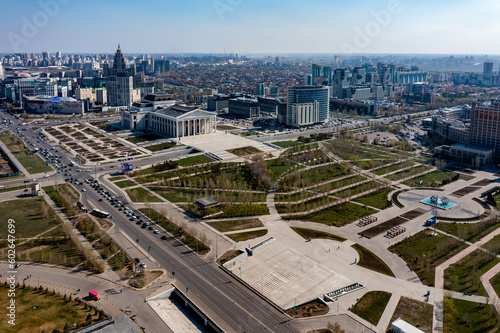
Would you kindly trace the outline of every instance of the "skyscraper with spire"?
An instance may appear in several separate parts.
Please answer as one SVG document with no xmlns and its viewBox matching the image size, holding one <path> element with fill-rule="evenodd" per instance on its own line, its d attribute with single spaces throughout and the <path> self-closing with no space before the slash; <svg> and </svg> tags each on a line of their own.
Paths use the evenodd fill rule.
<svg viewBox="0 0 500 333">
<path fill-rule="evenodd" d="M 117 49 L 114 57 L 113 68 L 113 75 L 115 75 L 120 72 L 124 71 L 127 69 L 126 66 L 125 59 L 122 51 L 120 47 L 120 44 L 118 44 L 118 49 Z"/>
<path fill-rule="evenodd" d="M 119 43 L 118 48 L 115 54 L 113 65 L 111 72 L 111 76 L 107 76 L 106 84 L 108 100 L 108 104 L 114 106 L 125 106 L 130 107 L 133 102 L 133 77 L 130 70 L 126 68 L 125 58 L 122 52 Z"/>
</svg>

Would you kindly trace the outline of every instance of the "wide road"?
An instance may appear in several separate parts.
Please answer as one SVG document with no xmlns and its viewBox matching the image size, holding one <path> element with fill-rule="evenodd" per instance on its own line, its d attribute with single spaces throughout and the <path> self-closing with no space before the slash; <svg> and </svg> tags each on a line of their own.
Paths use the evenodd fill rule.
<svg viewBox="0 0 500 333">
<path fill-rule="evenodd" d="M 150 255 L 164 268 L 171 272 L 175 272 L 175 284 L 180 288 L 211 318 L 227 332 L 298 332 L 293 327 L 289 317 L 283 314 L 235 279 L 224 272 L 214 263 L 208 263 L 199 258 L 195 253 L 164 231 L 156 235 L 130 221 L 123 213 L 106 201 L 99 202 L 100 195 L 85 183 L 77 188 L 83 194 L 82 199 L 87 207 L 107 211 L 112 215 L 113 222 L 125 233 L 134 240 L 138 240 L 139 245 L 146 249 L 151 245 Z M 8 127 L 12 130 L 18 127 L 29 127 L 33 125 L 21 126 L 22 122 L 4 112 L 2 116 L 15 122 Z M 83 171 L 75 174 L 74 170 L 79 167 L 73 167 L 73 178 L 78 177 L 81 181 L 92 176 L 93 172 L 84 172 L 85 167 L 80 167 Z M 63 156 L 62 161 L 66 164 L 70 161 L 75 161 L 67 153 L 59 149 L 58 154 Z M 32 140 L 33 132 L 28 129 L 20 132 L 28 136 L 28 140 Z M 50 144 L 41 141 L 36 145 L 40 148 L 51 148 Z M 159 238 L 163 235 L 167 235 L 168 239 L 164 241 Z M 108 167 L 105 171 L 115 171 Z M 59 177 L 59 173 L 49 178 Z M 125 203 L 124 197 L 119 198 Z"/>
<path fill-rule="evenodd" d="M 154 227 L 162 231 L 158 234 L 154 234 L 150 231 L 129 220 L 123 212 L 110 205 L 108 201 L 99 201 L 100 195 L 90 187 L 83 185 L 86 189 L 83 199 L 85 205 L 111 213 L 113 222 L 124 232 L 134 239 L 146 250 L 151 246 L 150 254 L 159 264 L 170 272 L 175 272 L 175 284 L 189 296 L 203 311 L 226 331 L 245 332 L 295 332 L 288 317 L 283 314 L 223 271 L 215 263 L 208 263 L 199 258 L 196 254 L 158 226 Z M 159 239 L 162 235 L 167 235 L 167 240 Z M 147 216 L 140 216 L 147 220 Z"/>
</svg>

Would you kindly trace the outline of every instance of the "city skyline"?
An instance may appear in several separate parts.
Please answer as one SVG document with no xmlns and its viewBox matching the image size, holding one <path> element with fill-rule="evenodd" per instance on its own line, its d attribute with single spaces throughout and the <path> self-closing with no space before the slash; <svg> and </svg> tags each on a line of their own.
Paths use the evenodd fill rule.
<svg viewBox="0 0 500 333">
<path fill-rule="evenodd" d="M 259 0 L 253 1 L 217 0 L 211 1 L 191 0 L 190 4 L 173 2 L 150 1 L 141 7 L 135 6 L 133 1 L 109 1 L 105 3 L 89 0 L 84 7 L 70 0 L 42 0 L 36 2 L 32 1 L 22 4 L 6 3 L 3 10 L 10 14 L 0 24 L 3 33 L 0 39 L 0 53 L 36 52 L 91 53 L 113 53 L 119 42 L 126 53 L 233 53 L 244 54 L 349 54 L 484 54 L 491 55 L 500 54 L 500 46 L 491 43 L 500 27 L 494 16 L 500 4 L 489 0 L 478 3 L 469 0 L 432 2 L 427 0 L 418 2 L 398 0 L 370 2 L 363 0 L 353 5 L 336 1 L 314 0 L 306 3 L 277 0 L 270 3 Z"/>
</svg>

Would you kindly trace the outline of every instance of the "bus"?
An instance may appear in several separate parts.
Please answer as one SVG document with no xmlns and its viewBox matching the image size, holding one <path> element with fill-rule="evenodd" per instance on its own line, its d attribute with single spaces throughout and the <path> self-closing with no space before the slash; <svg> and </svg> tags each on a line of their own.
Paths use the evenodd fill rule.
<svg viewBox="0 0 500 333">
<path fill-rule="evenodd" d="M 93 209 L 92 214 L 96 216 L 101 218 L 105 218 L 109 217 L 110 214 L 106 212 L 97 210 L 98 209 Z"/>
</svg>

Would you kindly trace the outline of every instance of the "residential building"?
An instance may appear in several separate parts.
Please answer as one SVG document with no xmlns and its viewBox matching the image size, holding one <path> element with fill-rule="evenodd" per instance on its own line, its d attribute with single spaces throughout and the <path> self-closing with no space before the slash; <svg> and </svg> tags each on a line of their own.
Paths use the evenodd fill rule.
<svg viewBox="0 0 500 333">
<path fill-rule="evenodd" d="M 483 105 L 475 102 L 472 107 L 469 144 L 482 147 L 487 147 L 495 149 L 497 154 L 500 152 L 500 102 L 499 100 L 493 101 L 491 105 Z"/>
</svg>

